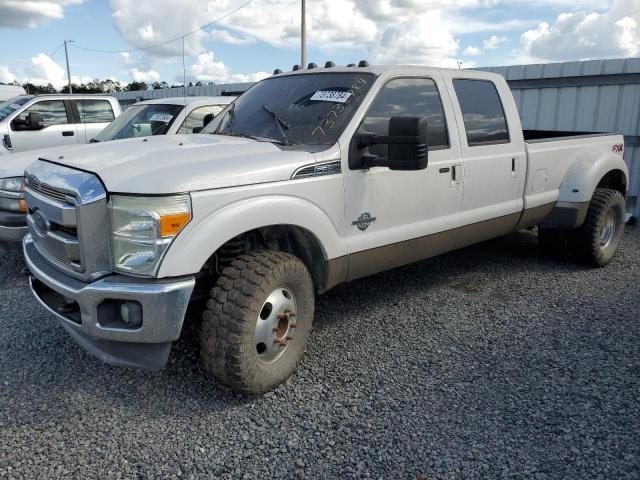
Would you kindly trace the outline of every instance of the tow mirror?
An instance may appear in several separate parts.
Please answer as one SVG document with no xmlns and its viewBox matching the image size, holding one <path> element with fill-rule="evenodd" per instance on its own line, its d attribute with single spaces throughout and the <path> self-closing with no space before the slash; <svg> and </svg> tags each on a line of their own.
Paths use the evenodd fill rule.
<svg viewBox="0 0 640 480">
<path fill-rule="evenodd" d="M 421 170 L 426 168 L 428 163 L 427 117 L 407 117 L 399 116 L 390 118 L 389 124 L 388 135 L 384 136 L 375 134 L 363 133 L 355 135 L 352 141 L 350 156 L 350 169 L 357 169 L 370 168 L 376 166 L 386 167 L 392 170 Z M 388 153 L 387 158 L 372 155 L 369 151 L 370 145 L 388 145 Z"/>
<path fill-rule="evenodd" d="M 44 124 L 42 115 L 37 112 L 30 112 L 27 116 L 27 128 L 30 130 L 40 130 L 44 128 Z"/>
</svg>

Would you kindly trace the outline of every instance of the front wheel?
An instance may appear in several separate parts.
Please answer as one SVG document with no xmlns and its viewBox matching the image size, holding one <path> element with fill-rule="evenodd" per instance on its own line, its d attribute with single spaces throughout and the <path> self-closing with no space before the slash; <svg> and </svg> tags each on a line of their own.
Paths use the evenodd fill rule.
<svg viewBox="0 0 640 480">
<path fill-rule="evenodd" d="M 272 251 L 256 251 L 240 255 L 222 272 L 210 294 L 203 316 L 200 339 L 201 355 L 205 370 L 223 383 L 242 393 L 259 394 L 269 391 L 287 379 L 295 369 L 304 352 L 311 331 L 314 312 L 314 291 L 312 279 L 304 263 L 296 257 L 287 253 Z"/>
<path fill-rule="evenodd" d="M 598 188 L 594 192 L 584 224 L 573 232 L 572 241 L 574 251 L 583 261 L 599 268 L 609 263 L 615 254 L 621 241 L 624 230 L 625 202 L 623 195 L 618 191 Z"/>
</svg>

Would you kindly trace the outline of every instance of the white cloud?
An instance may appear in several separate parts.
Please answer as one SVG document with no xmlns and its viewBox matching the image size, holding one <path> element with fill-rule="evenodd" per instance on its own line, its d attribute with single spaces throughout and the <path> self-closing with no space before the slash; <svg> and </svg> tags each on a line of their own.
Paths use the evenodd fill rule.
<svg viewBox="0 0 640 480">
<path fill-rule="evenodd" d="M 131 58 L 130 53 L 126 52 L 122 52 L 121 51 L 120 56 L 126 65 L 129 65 L 131 62 Z"/>
<path fill-rule="evenodd" d="M 583 11 L 560 14 L 552 25 L 543 21 L 537 27 L 522 34 L 521 39 L 523 48 L 521 54 L 527 61 L 555 61 L 636 56 L 640 53 L 640 9 L 637 0 L 613 0 L 610 8 L 602 13 Z"/>
<path fill-rule="evenodd" d="M 433 10 L 410 19 L 406 19 L 393 26 L 389 26 L 370 49 L 373 61 L 377 63 L 404 64 L 425 64 L 435 66 L 457 68 L 456 55 L 459 49 L 459 45 L 443 23 L 440 11 Z"/>
<path fill-rule="evenodd" d="M 477 56 L 481 54 L 482 52 L 483 51 L 479 48 L 474 46 L 468 46 L 462 53 L 466 56 Z"/>
<path fill-rule="evenodd" d="M 83 3 L 84 0 L 3 0 L 0 3 L 0 27 L 21 28 L 34 28 L 43 23 L 50 20 L 61 19 L 64 17 L 64 7 L 70 5 Z"/>
<path fill-rule="evenodd" d="M 239 45 L 243 45 L 252 44 L 256 42 L 255 38 L 249 36 L 239 37 L 241 36 L 236 36 L 227 30 L 222 30 L 216 29 L 211 31 L 209 35 L 212 40 L 221 42 L 229 44 Z"/>
<path fill-rule="evenodd" d="M 496 49 L 502 43 L 506 42 L 507 38 L 503 36 L 501 37 L 495 36 L 497 35 L 492 35 L 491 37 L 483 42 L 483 47 L 485 50 L 488 49 Z"/>
<path fill-rule="evenodd" d="M 72 74 L 71 79 L 72 84 L 80 85 L 81 84 L 86 84 L 92 81 L 93 80 L 91 76 L 84 76 L 80 77 Z"/>
<path fill-rule="evenodd" d="M 223 62 L 214 60 L 214 53 L 210 51 L 199 55 L 196 62 L 189 69 L 190 74 L 189 77 L 199 81 L 220 83 L 253 82 L 261 80 L 270 76 L 268 72 L 258 72 L 250 74 L 232 74 L 231 70 Z M 181 81 L 181 78 L 176 79 Z"/>
<path fill-rule="evenodd" d="M 11 72 L 8 67 L 4 65 L 0 65 L 0 82 L 3 83 L 10 83 L 15 82 L 16 78 Z"/>
<path fill-rule="evenodd" d="M 494 5 L 498 0 L 340 0 L 316 0 L 307 3 L 308 43 L 328 54 L 337 50 L 364 51 L 377 62 L 400 63 L 424 63 L 454 66 L 460 48 L 453 32 L 466 33 L 471 24 L 476 31 L 498 31 L 524 25 L 511 20 L 493 24 L 477 22 L 472 24 L 471 19 L 458 15 L 466 8 L 480 8 Z M 174 0 L 111 0 L 114 23 L 129 44 L 135 47 L 146 47 L 172 39 L 212 21 L 242 5 L 242 0 L 202 0 L 198 2 L 182 2 L 177 9 Z M 292 49 L 298 48 L 300 29 L 300 0 L 260 0 L 252 3 L 224 19 L 208 33 L 198 31 L 185 40 L 185 51 L 188 56 L 196 56 L 208 52 L 203 43 L 206 39 L 234 44 L 247 44 L 257 41 Z M 148 50 L 146 54 L 180 56 L 182 52 L 182 42 L 178 41 Z"/>
<path fill-rule="evenodd" d="M 156 82 L 160 80 L 160 73 L 152 69 L 144 71 L 145 70 L 140 70 L 136 67 L 135 67 L 131 69 L 130 68 L 129 72 L 133 80 L 137 82 L 146 82 L 144 83 Z"/>
<path fill-rule="evenodd" d="M 28 69 L 25 81 L 38 85 L 46 85 L 50 82 L 57 90 L 67 84 L 66 74 L 65 70 L 47 55 L 43 53 L 41 53 L 31 59 L 33 66 Z"/>
</svg>

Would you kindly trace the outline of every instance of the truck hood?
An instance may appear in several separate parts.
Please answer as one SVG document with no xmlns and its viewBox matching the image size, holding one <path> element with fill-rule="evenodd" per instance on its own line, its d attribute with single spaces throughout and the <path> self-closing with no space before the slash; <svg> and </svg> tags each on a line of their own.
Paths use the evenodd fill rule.
<svg viewBox="0 0 640 480">
<path fill-rule="evenodd" d="M 237 137 L 201 134 L 160 136 L 107 142 L 48 151 L 42 159 L 97 174 L 109 192 L 145 194 L 167 194 L 287 180 L 299 166 L 314 162 L 314 156 L 308 152 L 282 150 L 272 143 Z"/>
<path fill-rule="evenodd" d="M 32 163 L 36 161 L 40 158 L 53 156 L 53 152 L 58 151 L 61 147 L 52 147 L 52 148 L 37 150 L 33 150 L 8 154 L 0 157 L 0 178 L 16 177 L 23 176 L 25 169 Z"/>
</svg>

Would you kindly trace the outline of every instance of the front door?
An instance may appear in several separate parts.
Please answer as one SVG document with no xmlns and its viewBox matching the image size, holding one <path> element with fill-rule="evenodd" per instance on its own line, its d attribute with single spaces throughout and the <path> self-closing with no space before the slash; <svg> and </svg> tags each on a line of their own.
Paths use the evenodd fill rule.
<svg viewBox="0 0 640 480">
<path fill-rule="evenodd" d="M 388 81 L 380 90 L 355 134 L 364 132 L 387 135 L 390 117 L 395 116 L 419 116 L 428 118 L 429 162 L 427 169 L 412 171 L 392 171 L 382 166 L 353 171 L 344 166 L 346 231 L 349 254 L 349 280 L 415 261 L 442 252 L 447 234 L 461 225 L 460 212 L 463 188 L 460 146 L 455 128 L 451 129 L 453 115 L 448 102 L 441 101 L 442 77 L 435 76 L 430 78 L 395 78 Z M 387 145 L 370 146 L 370 153 L 383 157 L 387 154 Z M 348 145 L 341 145 L 343 159 L 348 157 Z"/>
<path fill-rule="evenodd" d="M 13 151 L 17 152 L 66 145 L 74 145 L 78 143 L 78 137 L 76 131 L 76 126 L 73 122 L 69 104 L 63 100 L 40 100 L 28 107 L 11 121 L 11 131 L 10 135 Z M 16 125 L 15 119 L 26 121 L 27 117 L 31 111 L 42 114 L 44 128 L 40 130 L 25 130 Z"/>
</svg>

